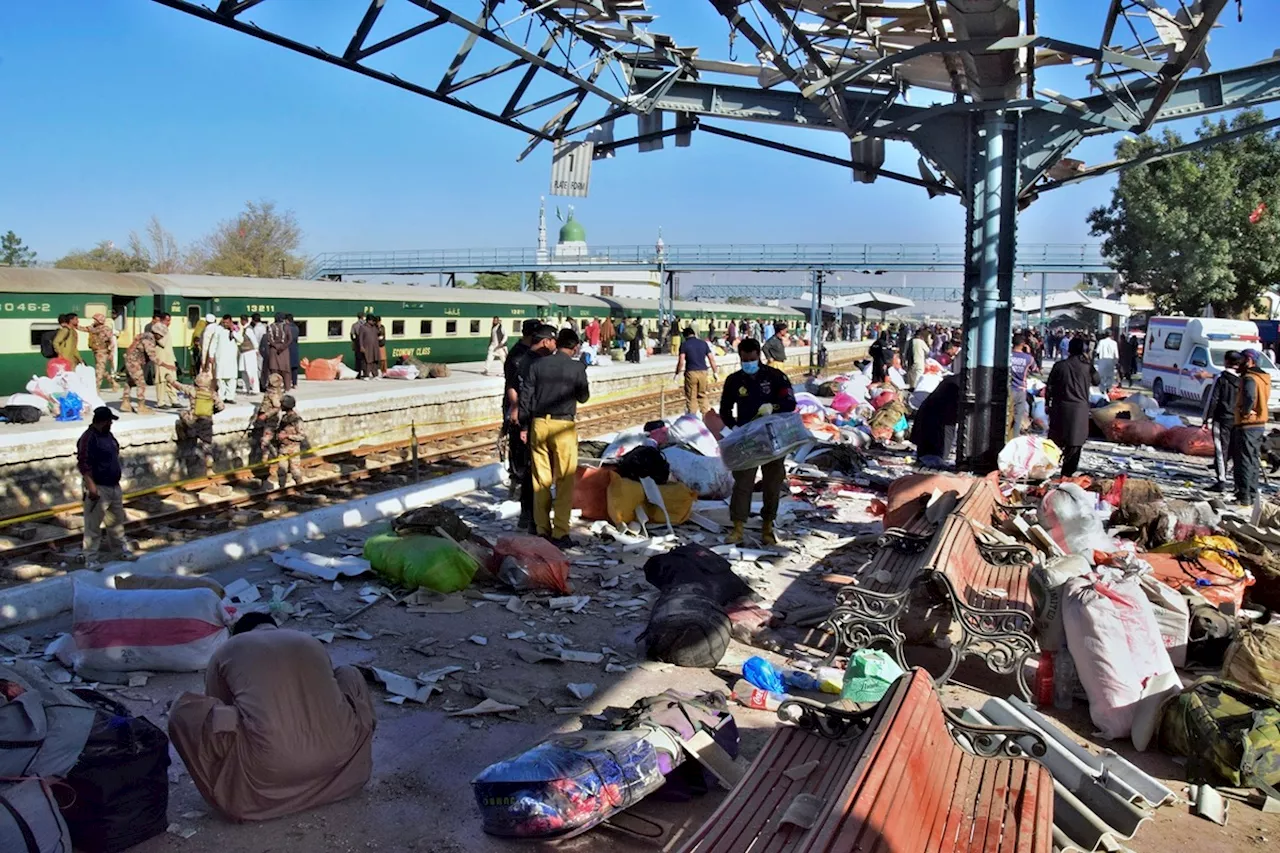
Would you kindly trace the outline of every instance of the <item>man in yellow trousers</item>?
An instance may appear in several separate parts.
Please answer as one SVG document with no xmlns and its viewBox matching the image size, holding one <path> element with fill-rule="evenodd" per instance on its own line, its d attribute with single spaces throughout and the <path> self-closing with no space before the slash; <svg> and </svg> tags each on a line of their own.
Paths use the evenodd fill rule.
<svg viewBox="0 0 1280 853">
<path fill-rule="evenodd" d="M 536 359 L 529 368 L 528 376 L 519 393 L 520 422 L 528 425 L 528 440 L 533 471 L 534 501 L 534 517 L 537 533 L 562 548 L 573 546 L 569 531 L 577 464 L 576 408 L 589 399 L 589 388 L 585 366 L 576 357 L 580 342 L 578 335 L 573 329 L 561 329 L 556 337 L 555 352 Z M 541 328 L 534 338 L 539 339 L 543 332 Z"/>
</svg>

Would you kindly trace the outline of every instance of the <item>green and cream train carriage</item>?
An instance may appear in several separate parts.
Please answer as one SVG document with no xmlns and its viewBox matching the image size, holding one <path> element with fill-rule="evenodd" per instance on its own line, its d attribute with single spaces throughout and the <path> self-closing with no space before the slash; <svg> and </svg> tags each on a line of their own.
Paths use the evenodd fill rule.
<svg viewBox="0 0 1280 853">
<path fill-rule="evenodd" d="M 640 317 L 647 325 L 657 326 L 658 301 L 552 293 L 532 293 L 392 284 L 368 284 L 187 275 L 120 274 L 58 269 L 0 267 L 0 320 L 5 333 L 0 340 L 0 394 L 18 392 L 32 375 L 45 373 L 39 346 L 43 333 L 56 328 L 58 315 L 74 311 L 81 317 L 81 349 L 88 361 L 87 329 L 95 312 L 115 317 L 122 349 L 128 345 L 150 320 L 155 309 L 172 314 L 171 330 L 180 367 L 188 372 L 191 329 L 205 314 L 241 316 L 258 312 L 268 323 L 276 312 L 292 313 L 300 329 L 300 356 L 307 358 L 345 356 L 351 361 L 350 329 L 359 312 L 382 316 L 389 362 L 404 354 L 435 362 L 479 361 L 485 357 L 492 319 L 497 316 L 516 337 L 525 318 L 538 317 L 557 324 L 572 316 L 581 324 L 608 315 L 616 322 Z M 723 330 L 729 320 L 762 317 L 803 322 L 802 313 L 781 307 L 677 301 L 674 309 L 682 321 L 694 320 L 698 331 Z"/>
</svg>

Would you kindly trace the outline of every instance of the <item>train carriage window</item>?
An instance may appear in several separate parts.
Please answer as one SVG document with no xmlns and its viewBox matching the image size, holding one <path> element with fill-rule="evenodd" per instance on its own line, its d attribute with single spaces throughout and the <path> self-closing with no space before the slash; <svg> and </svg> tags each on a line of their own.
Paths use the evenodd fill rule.
<svg viewBox="0 0 1280 853">
<path fill-rule="evenodd" d="M 517 319 L 512 321 L 511 326 L 511 332 L 515 335 L 522 335 L 523 320 Z"/>
<path fill-rule="evenodd" d="M 30 333 L 29 344 L 32 350 L 39 350 L 42 337 L 49 331 L 55 331 L 60 327 L 55 323 L 33 323 L 30 327 Z"/>
<path fill-rule="evenodd" d="M 94 316 L 99 313 L 103 314 L 104 316 L 109 317 L 110 313 L 107 305 L 100 303 L 87 303 L 84 307 L 84 312 L 81 317 L 91 323 Z"/>
<path fill-rule="evenodd" d="M 342 337 L 343 333 L 343 321 L 340 319 L 327 321 L 327 333 L 328 337 Z"/>
<path fill-rule="evenodd" d="M 392 323 L 391 334 L 394 336 L 403 336 L 405 333 L 405 320 L 393 320 Z"/>
<path fill-rule="evenodd" d="M 432 333 L 433 325 L 433 321 L 429 320 L 420 320 L 420 335 L 425 336 L 430 336 Z"/>
<path fill-rule="evenodd" d="M 457 320 L 448 320 L 446 323 L 446 328 L 445 330 L 447 335 L 457 335 Z"/>
<path fill-rule="evenodd" d="M 474 335 L 480 333 L 480 320 L 470 320 L 470 333 Z"/>
<path fill-rule="evenodd" d="M 196 305 L 189 305 L 187 311 L 187 316 L 188 326 L 192 328 L 198 323 L 202 315 L 200 306 Z"/>
<path fill-rule="evenodd" d="M 307 329 L 308 321 L 304 320 L 295 320 L 293 321 L 298 328 L 298 336 L 299 340 L 307 337 Z"/>
</svg>

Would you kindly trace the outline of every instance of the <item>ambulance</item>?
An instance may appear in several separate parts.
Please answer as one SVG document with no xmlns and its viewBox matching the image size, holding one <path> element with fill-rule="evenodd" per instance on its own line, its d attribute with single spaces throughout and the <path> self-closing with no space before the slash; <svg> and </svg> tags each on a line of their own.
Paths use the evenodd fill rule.
<svg viewBox="0 0 1280 853">
<path fill-rule="evenodd" d="M 1256 349 L 1262 351 L 1258 326 L 1252 321 L 1212 318 L 1156 317 L 1149 321 L 1145 341 L 1142 364 L 1142 384 L 1150 389 L 1161 406 L 1178 399 L 1195 402 L 1202 407 L 1207 403 L 1213 381 L 1223 370 L 1225 352 L 1232 350 Z M 1268 409 L 1274 413 L 1280 411 L 1280 371 L 1264 352 L 1260 366 L 1271 375 L 1272 389 Z"/>
</svg>

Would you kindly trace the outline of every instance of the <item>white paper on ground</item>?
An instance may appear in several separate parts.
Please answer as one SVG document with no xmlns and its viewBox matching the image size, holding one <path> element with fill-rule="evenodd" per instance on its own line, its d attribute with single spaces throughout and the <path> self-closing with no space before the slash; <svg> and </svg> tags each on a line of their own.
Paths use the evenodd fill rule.
<svg viewBox="0 0 1280 853">
<path fill-rule="evenodd" d="M 372 571 L 369 561 L 353 556 L 346 556 L 339 558 L 331 557 L 291 548 L 270 553 L 271 560 L 282 568 L 320 578 L 327 581 L 333 581 L 342 576 L 354 577 Z"/>
</svg>

